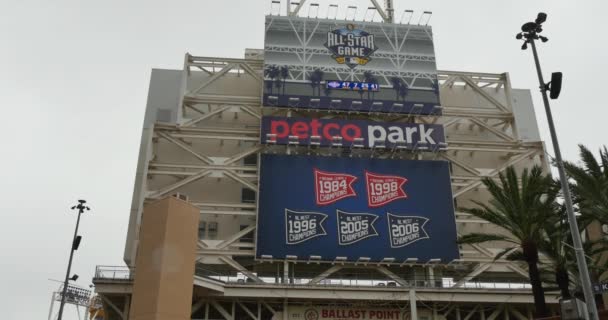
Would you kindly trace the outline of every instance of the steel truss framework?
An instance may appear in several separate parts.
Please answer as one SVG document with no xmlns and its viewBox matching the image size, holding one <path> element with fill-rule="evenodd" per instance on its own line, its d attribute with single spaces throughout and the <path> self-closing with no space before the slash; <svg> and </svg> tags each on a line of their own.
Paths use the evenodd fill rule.
<svg viewBox="0 0 608 320">
<path fill-rule="evenodd" d="M 276 146 L 260 145 L 259 121 L 263 115 L 296 115 L 332 117 L 343 117 L 345 113 L 325 113 L 277 108 L 261 108 L 260 90 L 226 90 L 219 92 L 217 88 L 230 82 L 233 88 L 262 88 L 263 61 L 256 60 L 197 57 L 186 54 L 184 68 L 185 86 L 181 103 L 181 121 L 177 124 L 157 123 L 149 142 L 151 156 L 147 160 L 145 200 L 149 201 L 177 193 L 188 195 L 193 204 L 199 207 L 202 221 L 212 221 L 220 219 L 249 219 L 249 226 L 226 233 L 214 240 L 200 239 L 198 243 L 198 267 L 216 272 L 203 274 L 194 280 L 195 290 L 204 290 L 193 306 L 193 315 L 207 320 L 212 309 L 227 320 L 233 320 L 237 309 L 255 320 L 259 320 L 263 307 L 275 312 L 292 303 L 308 303 L 321 297 L 346 304 L 359 300 L 402 300 L 405 305 L 411 301 L 405 288 L 412 290 L 419 308 L 426 307 L 437 320 L 439 314 L 446 318 L 462 320 L 477 319 L 493 320 L 498 316 L 522 320 L 531 318 L 531 293 L 528 287 L 518 286 L 509 288 L 474 285 L 475 281 L 507 282 L 495 279 L 497 272 L 510 281 L 526 282 L 527 272 L 520 263 L 503 260 L 494 261 L 495 253 L 503 248 L 499 243 L 496 248 L 474 245 L 461 247 L 462 258 L 443 265 L 408 260 L 378 263 L 335 261 L 322 261 L 302 257 L 289 261 L 266 259 L 253 261 L 255 242 L 242 240 L 255 231 L 256 204 L 237 201 L 222 201 L 204 195 L 209 191 L 211 195 L 215 185 L 230 188 L 231 193 L 240 195 L 242 188 L 257 191 L 258 166 L 243 164 L 244 159 L 263 152 L 292 154 L 296 153 L 414 159 L 445 159 L 451 163 L 453 196 L 458 205 L 469 205 L 471 199 L 485 200 L 488 196 L 480 180 L 486 177 L 495 178 L 510 165 L 520 169 L 535 164 L 545 165 L 543 142 L 523 142 L 519 139 L 513 112 L 511 87 L 508 74 L 493 74 L 441 71 L 438 76 L 442 97 L 443 117 L 390 114 L 370 114 L 367 119 L 398 122 L 403 121 L 443 124 L 446 130 L 448 150 L 433 153 L 401 152 L 386 149 L 357 151 L 346 148 L 311 148 L 304 146 Z M 398 288 L 361 288 L 361 280 L 353 286 L 341 282 L 337 287 L 333 281 L 338 277 L 349 277 L 340 272 L 349 269 L 361 270 L 375 275 L 364 280 L 390 282 Z M 487 222 L 458 211 L 456 217 L 459 236 L 468 232 L 496 228 Z M 276 270 L 276 275 L 268 276 L 266 269 Z M 557 299 L 548 299 L 548 303 L 557 303 Z"/>
</svg>

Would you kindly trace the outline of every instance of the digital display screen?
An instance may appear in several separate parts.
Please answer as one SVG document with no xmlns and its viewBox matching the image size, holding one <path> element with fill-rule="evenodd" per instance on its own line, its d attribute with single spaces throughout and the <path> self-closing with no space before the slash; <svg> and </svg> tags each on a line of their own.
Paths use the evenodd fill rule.
<svg viewBox="0 0 608 320">
<path fill-rule="evenodd" d="M 376 92 L 379 91 L 379 84 L 375 83 L 344 81 L 330 80 L 326 82 L 326 87 L 330 89 L 340 89 L 344 90 L 363 91 L 372 91 Z"/>
</svg>

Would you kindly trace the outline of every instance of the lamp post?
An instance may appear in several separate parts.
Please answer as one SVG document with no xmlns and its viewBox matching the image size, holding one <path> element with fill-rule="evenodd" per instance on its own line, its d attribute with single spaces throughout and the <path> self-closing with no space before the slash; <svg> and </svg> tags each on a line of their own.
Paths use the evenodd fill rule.
<svg viewBox="0 0 608 320">
<path fill-rule="evenodd" d="M 552 83 L 545 83 L 543 77 L 537 52 L 535 40 L 540 40 L 547 43 L 548 38 L 540 35 L 543 30 L 542 25 L 546 20 L 547 14 L 540 12 L 534 22 L 528 22 L 521 26 L 522 31 L 516 35 L 516 39 L 523 40 L 522 50 L 526 50 L 529 43 L 531 45 L 542 96 L 548 122 L 558 170 L 566 208 L 575 253 L 580 276 L 580 279 L 589 315 L 591 320 L 598 320 L 598 315 L 593 293 L 589 274 L 577 221 L 574 213 L 571 195 L 565 171 L 548 98 L 547 91 L 551 90 L 551 98 L 556 99 L 561 88 L 561 73 L 555 73 L 552 78 Z"/>
<path fill-rule="evenodd" d="M 69 280 L 76 281 L 78 275 L 69 276 L 70 274 L 73 257 L 74 253 L 78 248 L 82 237 L 77 235 L 81 214 L 86 210 L 91 210 L 86 204 L 85 206 L 86 200 L 78 200 L 79 204 L 70 208 L 73 210 L 78 210 L 77 220 L 72 243 L 70 255 L 66 274 L 63 288 L 62 292 L 61 301 L 58 313 L 58 320 L 62 320 L 62 316 L 66 299 L 67 290 L 69 285 Z"/>
</svg>

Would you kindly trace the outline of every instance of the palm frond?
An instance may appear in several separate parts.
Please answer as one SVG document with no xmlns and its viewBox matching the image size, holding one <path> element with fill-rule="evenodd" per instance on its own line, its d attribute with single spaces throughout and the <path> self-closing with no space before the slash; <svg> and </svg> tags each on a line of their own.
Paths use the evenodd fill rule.
<svg viewBox="0 0 608 320">
<path fill-rule="evenodd" d="M 458 243 L 465 244 L 475 244 L 487 242 L 492 241 L 503 241 L 518 244 L 517 242 L 510 238 L 506 236 L 498 234 L 475 233 L 472 233 L 461 236 L 458 240 Z"/>
</svg>

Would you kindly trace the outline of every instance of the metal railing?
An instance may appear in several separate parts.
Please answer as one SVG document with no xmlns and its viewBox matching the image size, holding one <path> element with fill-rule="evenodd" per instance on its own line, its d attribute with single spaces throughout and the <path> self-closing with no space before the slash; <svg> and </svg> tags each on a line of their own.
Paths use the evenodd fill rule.
<svg viewBox="0 0 608 320">
<path fill-rule="evenodd" d="M 450 288 L 469 289 L 502 290 L 530 290 L 531 286 L 526 282 L 501 279 L 494 281 L 468 281 L 460 282 L 451 277 L 423 278 L 402 277 L 399 281 L 382 279 L 375 279 L 366 274 L 354 274 L 349 277 L 333 275 L 314 283 L 309 282 L 319 274 L 300 275 L 292 276 L 285 282 L 279 277 L 259 277 L 264 283 L 256 282 L 242 273 L 234 273 L 228 274 L 202 268 L 197 266 L 196 275 L 202 277 L 223 282 L 229 285 L 249 285 L 253 286 L 268 285 L 275 285 L 301 287 L 307 286 L 322 287 L 365 287 L 388 288 L 429 288 L 446 289 Z M 125 266 L 97 266 L 94 279 L 99 280 L 132 281 L 136 272 Z"/>
<path fill-rule="evenodd" d="M 401 277 L 402 284 L 395 280 L 379 279 L 375 279 L 368 274 L 352 274 L 348 277 L 337 275 L 332 275 L 324 279 L 314 283 L 309 282 L 319 274 L 298 274 L 287 279 L 286 283 L 279 277 L 270 277 L 258 276 L 264 283 L 259 283 L 242 273 L 237 273 L 227 274 L 198 267 L 196 267 L 196 274 L 202 277 L 223 282 L 227 284 L 238 285 L 264 286 L 271 285 L 292 286 L 296 287 L 300 286 L 331 287 L 359 287 L 396 288 L 432 288 L 445 289 L 449 288 L 470 289 L 503 290 L 528 290 L 532 288 L 528 283 L 520 281 L 515 281 L 508 279 L 496 279 L 496 281 L 466 281 L 460 282 L 456 279 L 450 277 L 424 278 Z"/>
<path fill-rule="evenodd" d="M 119 280 L 129 281 L 133 280 L 135 275 L 134 270 L 132 270 L 128 267 L 124 266 L 97 266 L 94 277 L 95 280 L 116 280 L 121 281 Z"/>
</svg>

